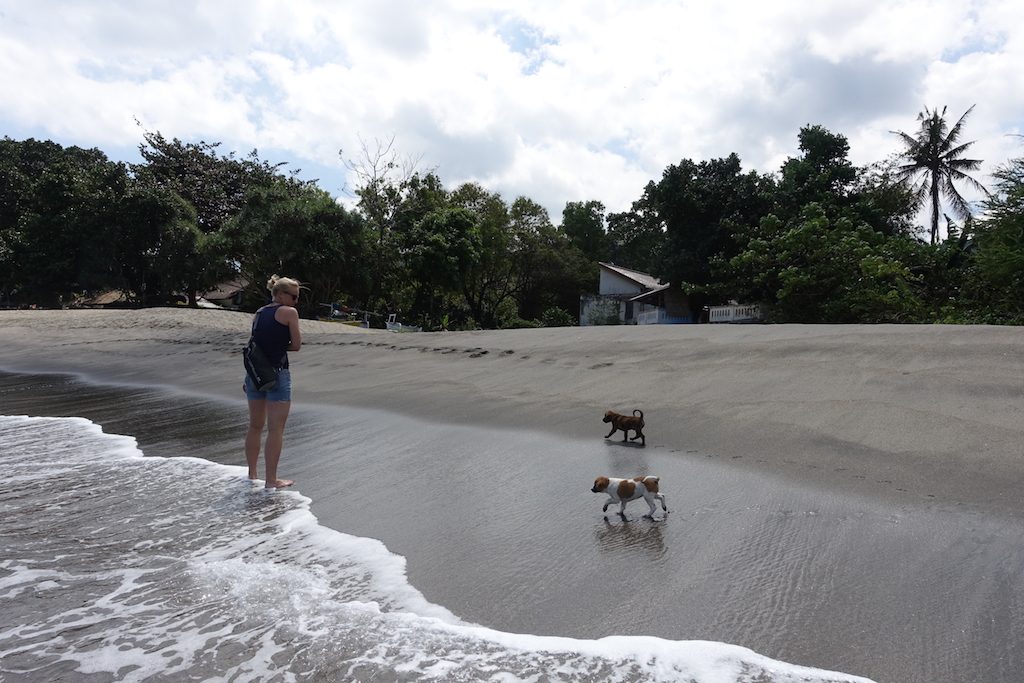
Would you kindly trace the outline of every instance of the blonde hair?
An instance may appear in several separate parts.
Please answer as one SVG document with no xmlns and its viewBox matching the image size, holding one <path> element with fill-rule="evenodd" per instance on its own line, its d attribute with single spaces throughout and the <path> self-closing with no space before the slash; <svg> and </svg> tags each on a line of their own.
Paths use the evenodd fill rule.
<svg viewBox="0 0 1024 683">
<path fill-rule="evenodd" d="M 267 283 L 267 289 L 274 295 L 286 289 L 290 292 L 292 288 L 298 292 L 302 287 L 301 283 L 296 279 L 288 277 L 281 277 L 275 274 L 270 277 Z"/>
</svg>

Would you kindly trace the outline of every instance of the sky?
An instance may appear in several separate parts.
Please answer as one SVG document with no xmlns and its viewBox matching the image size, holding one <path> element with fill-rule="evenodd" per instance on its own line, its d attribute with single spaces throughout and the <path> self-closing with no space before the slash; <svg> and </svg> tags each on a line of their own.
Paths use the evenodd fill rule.
<svg viewBox="0 0 1024 683">
<path fill-rule="evenodd" d="M 283 162 L 351 206 L 358 180 L 351 170 L 389 143 L 397 158 L 438 174 L 448 189 L 472 180 L 510 202 L 523 195 L 545 206 L 557 225 L 566 202 L 598 200 L 610 211 L 625 211 L 670 164 L 739 155 L 746 171 L 775 172 L 787 158 L 798 155 L 798 129 L 816 123 L 849 139 L 851 161 L 860 166 L 884 160 L 901 148 L 895 130 L 914 133 L 922 109 L 946 107 L 951 123 L 975 105 L 964 127 L 964 141 L 976 141 L 967 156 L 985 161 L 975 177 L 986 185 L 994 168 L 1024 154 L 1024 8 L 1022 0 L 721 0 L 479 0 L 286 0 L 126 0 L 0 0 L 0 135 L 102 149 L 111 159 L 136 162 L 144 129 L 191 142 L 220 142 L 220 150 L 244 155 L 254 149 L 268 162 Z"/>
</svg>

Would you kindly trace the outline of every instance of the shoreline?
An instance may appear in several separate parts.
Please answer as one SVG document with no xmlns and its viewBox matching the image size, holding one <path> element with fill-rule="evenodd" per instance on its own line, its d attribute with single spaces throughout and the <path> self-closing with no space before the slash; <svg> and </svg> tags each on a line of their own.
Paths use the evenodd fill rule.
<svg viewBox="0 0 1024 683">
<path fill-rule="evenodd" d="M 1011 680 L 1020 667 L 1021 614 L 1018 605 L 1024 470 L 1019 400 L 1024 382 L 1021 330 L 1012 328 L 754 327 L 575 328 L 400 335 L 304 321 L 305 348 L 292 358 L 297 395 L 285 444 L 286 471 L 321 527 L 374 541 L 404 559 L 405 578 L 429 601 L 468 621 L 508 632 L 593 639 L 621 635 L 733 643 L 780 661 L 886 680 Z M 250 316 L 223 311 L 167 310 L 0 313 L 0 369 L 23 376 L 0 375 L 10 407 L 56 415 L 83 415 L 113 434 L 131 434 L 144 454 L 241 466 L 245 412 L 239 352 L 248 335 Z M 603 513 L 590 484 L 595 475 L 661 475 L 671 514 L 646 521 L 642 502 L 631 503 L 625 519 Z M 607 407 L 629 410 L 634 400 L 646 415 L 647 448 L 608 439 L 600 416 Z M 39 372 L 76 376 L 72 381 L 23 375 Z"/>
<path fill-rule="evenodd" d="M 604 410 L 644 410 L 648 448 L 691 454 L 822 486 L 927 503 L 966 504 L 1001 513 L 1024 514 L 1018 491 L 1024 480 L 1024 425 L 1019 402 L 1024 395 L 1024 328 L 985 326 L 731 326 L 727 325 L 561 328 L 403 334 L 303 320 L 304 349 L 292 357 L 297 403 L 379 408 L 442 423 L 524 428 L 577 438 L 602 439 L 607 432 L 601 420 Z M 144 309 L 138 310 L 0 311 L 0 369 L 21 373 L 50 372 L 78 374 L 114 384 L 163 385 L 187 392 L 242 401 L 240 349 L 248 337 L 250 314 L 200 309 Z"/>
</svg>

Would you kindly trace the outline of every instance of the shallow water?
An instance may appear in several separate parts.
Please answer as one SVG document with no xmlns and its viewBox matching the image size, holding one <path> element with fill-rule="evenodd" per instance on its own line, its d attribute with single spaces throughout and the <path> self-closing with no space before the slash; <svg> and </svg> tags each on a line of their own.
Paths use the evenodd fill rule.
<svg viewBox="0 0 1024 683">
<path fill-rule="evenodd" d="M 129 487 L 119 466 L 86 497 L 73 493 L 68 510 L 93 509 L 97 494 L 113 520 L 136 517 L 140 499 L 187 512 L 145 522 L 131 546 L 154 542 L 154 529 L 181 529 L 192 516 L 202 519 L 191 540 L 212 533 L 218 542 L 216 570 L 207 570 L 209 550 L 203 544 L 174 547 L 136 570 L 164 580 L 183 572 L 207 578 L 200 596 L 229 595 L 252 610 L 217 623 L 213 611 L 184 610 L 198 624 L 191 640 L 206 629 L 220 633 L 208 671 L 233 670 L 232 642 L 282 649 L 260 675 L 345 680 L 357 670 L 400 681 L 401 664 L 415 660 L 409 679 L 425 678 L 433 666 L 449 667 L 471 681 L 497 661 L 519 677 L 554 667 L 580 680 L 606 680 L 614 667 L 591 651 L 622 653 L 602 636 L 655 636 L 673 641 L 715 641 L 740 645 L 775 659 L 891 681 L 973 680 L 1014 681 L 1024 666 L 1022 652 L 1021 521 L 915 500 L 900 505 L 797 486 L 781 478 L 759 476 L 679 449 L 636 448 L 602 440 L 569 440 L 539 433 L 437 425 L 375 411 L 319 408 L 295 403 L 281 473 L 297 480 L 298 496 L 266 496 L 238 480 L 241 470 L 213 469 L 202 461 L 172 460 L 155 485 L 151 466 Z M 0 413 L 81 415 L 102 425 L 107 433 L 132 434 L 146 456 L 190 456 L 228 465 L 241 466 L 240 440 L 245 420 L 242 402 L 204 401 L 150 390 L 88 386 L 60 377 L 0 376 Z M 629 504 L 626 520 L 600 513 L 604 497 L 588 492 L 594 475 L 660 474 L 671 514 L 646 521 L 643 501 Z M 657 663 L 629 670 L 627 680 L 655 679 L 661 663 L 692 667 L 690 644 L 627 638 L 626 653 Z M 536 651 L 536 636 L 570 636 L 570 653 L 550 661 Z M 250 622 L 268 599 L 271 612 L 290 614 L 285 632 Z M 309 535 L 282 534 L 278 519 L 298 515 Z M 309 646 L 289 650 L 287 628 L 303 635 Z M 2 672 L 14 661 L 0 633 Z M 397 645 L 383 635 L 393 629 L 413 639 Z M 34 521 L 45 506 L 33 497 L 26 513 Z M 325 630 L 344 630 L 341 641 L 317 639 Z M 358 567 L 360 571 L 322 574 L 327 566 Z M 167 652 L 157 642 L 125 648 Z M 320 524 L 302 516 L 304 496 Z M 347 641 L 341 656 L 319 656 Z M 56 479 L 75 492 L 74 474 Z M 348 620 L 358 623 L 366 638 L 350 633 Z M 319 608 L 339 604 L 328 619 Z M 654 657 L 664 650 L 684 661 Z M 383 582 L 371 591 L 367 576 Z M 452 648 L 472 656 L 452 657 Z"/>
</svg>

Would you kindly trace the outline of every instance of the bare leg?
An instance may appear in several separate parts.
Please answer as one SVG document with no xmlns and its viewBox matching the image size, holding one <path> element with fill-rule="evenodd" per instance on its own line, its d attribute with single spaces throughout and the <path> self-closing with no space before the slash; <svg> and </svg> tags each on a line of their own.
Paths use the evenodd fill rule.
<svg viewBox="0 0 1024 683">
<path fill-rule="evenodd" d="M 248 468 L 248 479 L 253 480 L 258 479 L 258 463 L 263 429 L 266 421 L 266 400 L 249 400 L 249 425 L 245 440 L 245 452 Z"/>
<path fill-rule="evenodd" d="M 283 437 L 285 426 L 290 410 L 290 401 L 267 401 L 268 431 L 265 444 L 266 474 L 265 488 L 279 488 L 290 486 L 294 481 L 277 479 L 277 469 L 283 446 Z"/>
</svg>

